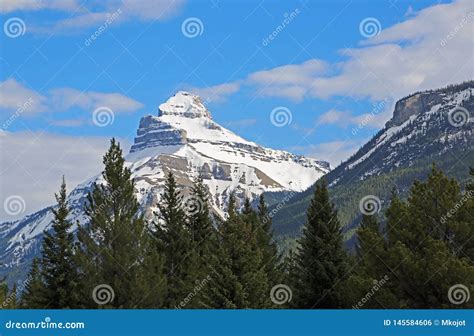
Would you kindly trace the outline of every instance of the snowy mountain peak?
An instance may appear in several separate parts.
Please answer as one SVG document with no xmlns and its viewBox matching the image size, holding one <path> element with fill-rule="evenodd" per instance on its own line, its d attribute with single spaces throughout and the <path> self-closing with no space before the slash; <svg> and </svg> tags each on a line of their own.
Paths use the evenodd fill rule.
<svg viewBox="0 0 474 336">
<path fill-rule="evenodd" d="M 171 97 L 164 103 L 159 106 L 159 116 L 166 115 L 172 115 L 190 118 L 196 118 L 203 117 L 211 119 L 211 114 L 204 105 L 201 98 L 198 96 L 185 91 L 178 91 L 175 95 Z"/>
<path fill-rule="evenodd" d="M 254 201 L 263 192 L 303 191 L 310 186 L 331 168 L 327 162 L 292 154 L 284 151 L 266 148 L 241 137 L 212 120 L 211 115 L 199 97 L 188 92 L 180 91 L 159 106 L 159 114 L 142 116 L 134 143 L 126 157 L 126 164 L 131 171 L 135 186 L 135 193 L 145 217 L 151 219 L 163 192 L 164 183 L 167 173 L 172 172 L 185 197 L 189 197 L 189 191 L 198 176 L 202 177 L 203 181 L 209 192 L 209 204 L 213 212 L 221 216 L 225 215 L 230 195 L 234 194 L 238 202 L 247 197 Z M 51 227 L 52 206 L 13 222 L 0 224 L 0 265 L 0 276 L 10 273 L 14 269 L 27 270 L 29 261 L 38 252 L 43 232 Z M 70 221 L 82 225 L 88 222 L 83 210 L 88 194 L 96 183 L 103 183 L 103 178 L 99 174 L 72 190 L 68 197 L 68 203 L 71 208 Z"/>
</svg>

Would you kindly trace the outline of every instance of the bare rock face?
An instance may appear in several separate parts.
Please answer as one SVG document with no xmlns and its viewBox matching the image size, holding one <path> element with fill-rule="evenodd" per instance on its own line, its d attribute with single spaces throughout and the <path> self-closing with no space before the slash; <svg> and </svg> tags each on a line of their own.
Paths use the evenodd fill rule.
<svg viewBox="0 0 474 336">
<path fill-rule="evenodd" d="M 415 94 L 400 100 L 396 103 L 394 112 L 393 117 L 386 125 L 386 127 L 398 126 L 403 124 L 406 121 L 412 116 L 417 115 L 424 112 L 430 110 L 434 106 L 443 102 L 443 97 L 440 92 L 432 91 L 417 93 Z"/>
</svg>

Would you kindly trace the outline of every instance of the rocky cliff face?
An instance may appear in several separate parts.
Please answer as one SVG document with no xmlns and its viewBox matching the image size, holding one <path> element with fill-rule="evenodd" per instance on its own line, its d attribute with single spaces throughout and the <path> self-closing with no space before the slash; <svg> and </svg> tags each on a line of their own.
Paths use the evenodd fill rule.
<svg viewBox="0 0 474 336">
<path fill-rule="evenodd" d="M 187 92 L 179 92 L 166 102 L 160 105 L 158 115 L 148 115 L 141 118 L 133 146 L 125 159 L 135 181 L 136 195 L 146 216 L 151 216 L 162 194 L 164 180 L 168 172 L 172 171 L 186 196 L 195 179 L 201 174 L 210 194 L 210 204 L 213 211 L 220 216 L 224 216 L 230 194 L 234 193 L 238 201 L 247 197 L 254 199 L 264 192 L 301 191 L 309 187 L 321 176 L 329 171 L 329 163 L 263 147 L 255 143 L 242 138 L 213 121 L 210 113 L 203 104 L 200 98 Z M 52 217 L 51 208 L 47 208 L 14 222 L 0 224 L 0 274 L 24 273 L 32 257 L 37 254 L 43 231 L 49 229 Z M 87 195 L 94 183 L 102 183 L 102 178 L 100 174 L 72 190 L 68 199 L 72 212 L 70 220 L 82 225 L 87 222 L 82 211 Z"/>
</svg>

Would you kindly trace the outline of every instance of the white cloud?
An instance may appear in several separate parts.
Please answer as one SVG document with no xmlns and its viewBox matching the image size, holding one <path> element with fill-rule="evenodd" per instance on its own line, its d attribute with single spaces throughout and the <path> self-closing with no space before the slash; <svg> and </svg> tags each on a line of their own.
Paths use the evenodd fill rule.
<svg viewBox="0 0 474 336">
<path fill-rule="evenodd" d="M 6 110 L 10 112 L 13 111 L 18 110 L 25 106 L 21 113 L 29 114 L 33 114 L 45 111 L 46 110 L 45 101 L 46 103 L 46 98 L 35 91 L 26 87 L 19 83 L 14 79 L 10 79 L 0 82 L 0 110 Z"/>
<path fill-rule="evenodd" d="M 2 0 L 0 3 L 0 13 L 7 13 L 20 10 L 27 11 L 34 11 L 48 9 L 53 10 L 68 11 L 72 11 L 76 10 L 79 6 L 78 1 L 74 0 Z"/>
<path fill-rule="evenodd" d="M 19 218 L 26 214 L 31 213 L 54 203 L 54 194 L 58 189 L 62 175 L 65 175 L 69 191 L 78 184 L 100 173 L 103 168 L 102 157 L 109 145 L 110 138 L 100 137 L 81 137 L 58 135 L 46 133 L 15 132 L 17 133 L 0 132 L 0 146 L 2 150 L 0 170 L 1 189 L 0 222 L 4 220 L 12 220 L 16 218 L 5 213 L 3 206 L 4 199 L 12 195 L 19 195 L 25 200 L 26 206 L 25 212 L 15 217 Z M 125 154 L 127 153 L 130 145 L 128 141 L 121 139 Z"/>
<path fill-rule="evenodd" d="M 118 13 L 112 22 L 117 23 L 135 20 L 146 21 L 164 21 L 179 14 L 185 4 L 185 0 L 162 0 L 158 1 L 150 0 L 105 0 L 98 3 L 79 2 L 75 0 L 23 0 L 17 1 L 13 0 L 9 0 L 4 4 L 0 5 L 0 12 L 23 11 L 52 10 L 68 12 L 69 17 L 57 19 L 45 25 L 36 26 L 32 24 L 27 26 L 29 32 L 44 34 L 69 34 L 82 31 L 87 28 L 93 27 L 98 28 L 106 23 L 111 17 L 112 13 Z"/>
<path fill-rule="evenodd" d="M 331 109 L 318 117 L 316 124 L 319 125 L 332 124 L 336 124 L 341 126 L 346 127 L 351 123 L 353 123 L 352 117 L 353 119 L 353 117 L 350 112 Z"/>
<path fill-rule="evenodd" d="M 194 94 L 198 95 L 206 101 L 211 102 L 222 102 L 226 100 L 228 96 L 236 92 L 240 89 L 240 84 L 236 82 L 232 83 L 226 83 L 214 86 L 207 87 L 203 88 L 188 88 L 188 90 Z"/>
<path fill-rule="evenodd" d="M 84 125 L 88 122 L 86 120 L 82 119 L 64 119 L 60 120 L 51 120 L 49 124 L 53 126 L 64 127 L 79 127 Z"/>
<path fill-rule="evenodd" d="M 340 73 L 334 76 L 316 78 L 310 89 L 313 97 L 326 98 L 337 95 L 345 95 L 357 98 L 366 97 L 375 100 L 381 100 L 388 97 L 400 98 L 416 91 L 441 87 L 451 83 L 456 83 L 471 79 L 474 72 L 474 67 L 472 47 L 472 34 L 474 27 L 474 15 L 472 4 L 469 0 L 461 0 L 453 3 L 433 6 L 418 12 L 407 20 L 381 31 L 380 34 L 363 42 L 361 47 L 356 49 L 345 49 L 340 52 L 349 59 L 342 63 Z"/>
<path fill-rule="evenodd" d="M 90 91 L 88 92 L 82 92 L 78 90 L 69 88 L 63 88 L 51 90 L 50 103 L 56 110 L 67 110 L 72 107 L 76 106 L 86 110 L 92 111 L 99 107 L 109 107 L 114 113 L 127 112 L 133 112 L 143 107 L 143 104 L 133 99 L 118 93 L 103 93 Z"/>
<path fill-rule="evenodd" d="M 329 110 L 318 117 L 316 121 L 316 125 L 337 125 L 343 128 L 345 128 L 351 125 L 356 125 L 358 129 L 366 127 L 379 129 L 383 127 L 388 119 L 391 117 L 394 109 L 394 105 L 388 98 L 379 102 L 374 103 L 368 112 L 358 115 L 354 115 L 349 111 L 341 111 L 334 109 Z"/>
<path fill-rule="evenodd" d="M 303 152 L 306 156 L 315 158 L 327 161 L 330 163 L 332 168 L 337 166 L 356 152 L 365 141 L 366 140 L 352 139 L 349 141 L 345 141 L 341 140 L 322 143 L 317 144 L 308 146 L 300 147 L 295 147 L 291 149 L 293 150 Z"/>
<path fill-rule="evenodd" d="M 255 72 L 249 75 L 247 81 L 248 84 L 256 86 L 258 89 L 258 94 L 271 97 L 283 97 L 295 100 L 302 100 L 307 90 L 307 87 L 311 85 L 314 77 L 320 75 L 326 71 L 327 66 L 323 61 L 313 59 L 298 65 L 287 65 L 278 67 L 268 70 Z"/>
<path fill-rule="evenodd" d="M 257 123 L 257 119 L 250 118 L 248 119 L 243 119 L 225 122 L 224 124 L 228 127 L 247 127 L 255 125 Z"/>
<path fill-rule="evenodd" d="M 131 17 L 136 17 L 142 20 L 158 20 L 162 21 L 178 14 L 181 10 L 184 5 L 185 1 L 183 0 L 162 0 L 158 1 L 150 0 L 143 0 L 139 1 L 135 0 L 122 0 L 123 6 L 123 10 L 125 14 Z"/>
<path fill-rule="evenodd" d="M 106 107 L 110 109 L 115 113 L 121 113 L 134 112 L 144 107 L 143 104 L 131 98 L 118 93 L 107 93 L 91 91 L 87 91 L 83 92 L 76 89 L 68 88 L 62 88 L 54 89 L 45 95 L 42 95 L 35 91 L 26 87 L 12 78 L 0 83 L 0 112 L 6 112 L 5 115 L 11 115 L 11 111 L 17 111 L 17 114 L 32 115 L 44 112 L 57 112 L 66 111 L 73 107 L 78 107 L 91 113 L 98 107 Z"/>
<path fill-rule="evenodd" d="M 377 101 L 388 100 L 392 101 L 417 91 L 442 87 L 452 83 L 457 83 L 472 79 L 474 72 L 474 54 L 472 50 L 474 23 L 474 11 L 471 0 L 459 0 L 452 3 L 435 5 L 416 12 L 411 11 L 405 21 L 384 29 L 375 37 L 362 41 L 358 47 L 339 50 L 343 60 L 331 64 L 319 59 L 311 59 L 300 64 L 286 65 L 250 74 L 243 83 L 261 96 L 286 98 L 297 101 L 314 98 L 325 99 L 336 96 L 340 96 Z M 382 116 L 389 117 L 388 113 L 371 120 L 383 125 Z"/>
</svg>

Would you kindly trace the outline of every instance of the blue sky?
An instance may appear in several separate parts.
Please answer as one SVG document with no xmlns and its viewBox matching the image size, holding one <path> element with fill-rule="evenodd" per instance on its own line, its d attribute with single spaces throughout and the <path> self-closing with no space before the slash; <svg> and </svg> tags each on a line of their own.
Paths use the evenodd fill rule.
<svg viewBox="0 0 474 336">
<path fill-rule="evenodd" d="M 472 78 L 473 3 L 469 1 L 261 1 L 156 1 L 4 0 L 0 6 L 3 30 L 0 39 L 0 116 L 3 166 L 2 175 L 4 195 L 27 193 L 32 184 L 41 191 L 32 195 L 26 208 L 32 210 L 51 201 L 44 193 L 55 189 L 61 174 L 65 173 L 73 184 L 96 173 L 100 164 L 100 153 L 107 147 L 107 139 L 115 135 L 125 143 L 132 141 L 141 115 L 157 112 L 157 106 L 178 90 L 189 90 L 202 96 L 216 121 L 246 138 L 267 146 L 328 160 L 335 165 L 352 153 L 380 129 L 390 117 L 396 100 L 414 91 L 438 87 Z M 98 127 L 92 120 L 93 110 L 106 106 L 112 111 L 114 120 L 104 127 Z M 274 109 L 286 113 L 287 121 L 277 128 L 270 118 Z"/>
</svg>

